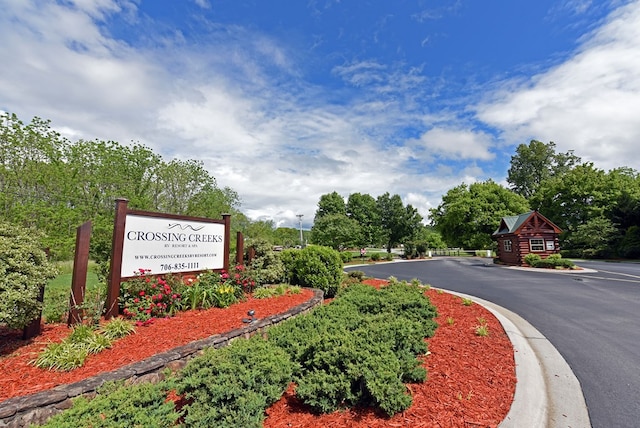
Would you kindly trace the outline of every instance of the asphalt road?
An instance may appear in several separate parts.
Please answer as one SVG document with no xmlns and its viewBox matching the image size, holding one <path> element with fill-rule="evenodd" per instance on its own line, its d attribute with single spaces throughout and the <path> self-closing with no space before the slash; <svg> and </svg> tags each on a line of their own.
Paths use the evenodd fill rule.
<svg viewBox="0 0 640 428">
<path fill-rule="evenodd" d="M 509 269 L 492 263 L 491 259 L 442 257 L 430 260 L 370 265 L 346 269 L 363 271 L 369 276 L 379 278 L 395 277 L 401 280 L 417 278 L 426 284 L 476 296 L 495 303 L 520 315 L 547 337 L 569 364 L 582 386 L 593 428 L 621 428 L 640 427 L 640 264 L 593 262 L 577 262 L 581 267 L 598 270 L 594 273 L 558 273 L 542 270 Z"/>
</svg>

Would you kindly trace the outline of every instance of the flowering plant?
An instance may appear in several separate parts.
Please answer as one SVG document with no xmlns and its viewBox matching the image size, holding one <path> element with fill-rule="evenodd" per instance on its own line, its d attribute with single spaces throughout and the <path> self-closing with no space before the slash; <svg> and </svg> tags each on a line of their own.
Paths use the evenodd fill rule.
<svg viewBox="0 0 640 428">
<path fill-rule="evenodd" d="M 241 299 L 255 287 L 255 282 L 246 271 L 243 265 L 238 265 L 228 272 L 224 270 L 220 272 L 209 271 L 199 274 L 193 282 L 185 284 L 183 291 L 183 301 L 184 307 L 191 309 L 217 307 L 227 307 Z"/>
<path fill-rule="evenodd" d="M 153 321 L 154 318 L 172 316 L 179 307 L 182 296 L 166 279 L 152 275 L 148 269 L 139 269 L 135 278 L 121 284 L 120 304 L 122 312 L 125 316 L 134 320 L 139 325 L 145 325 Z"/>
</svg>

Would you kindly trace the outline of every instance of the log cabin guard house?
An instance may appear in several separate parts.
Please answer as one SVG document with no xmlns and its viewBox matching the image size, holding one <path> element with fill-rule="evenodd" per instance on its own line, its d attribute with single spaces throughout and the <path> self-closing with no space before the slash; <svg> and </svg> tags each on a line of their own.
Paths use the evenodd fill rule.
<svg viewBox="0 0 640 428">
<path fill-rule="evenodd" d="M 503 217 L 498 228 L 492 235 L 492 239 L 497 240 L 497 258 L 500 262 L 511 265 L 527 266 L 524 260 L 525 256 L 530 253 L 538 254 L 543 259 L 549 256 L 560 252 L 559 241 L 558 237 L 562 230 L 536 210 L 518 215 Z"/>
</svg>

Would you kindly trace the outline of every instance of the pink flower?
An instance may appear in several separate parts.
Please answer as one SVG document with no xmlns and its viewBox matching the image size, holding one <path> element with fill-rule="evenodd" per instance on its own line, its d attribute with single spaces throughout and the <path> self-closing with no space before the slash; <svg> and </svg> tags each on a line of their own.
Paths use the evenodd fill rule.
<svg viewBox="0 0 640 428">
<path fill-rule="evenodd" d="M 145 295 L 145 291 L 143 290 L 142 289 L 139 293 L 140 296 L 144 296 Z"/>
</svg>

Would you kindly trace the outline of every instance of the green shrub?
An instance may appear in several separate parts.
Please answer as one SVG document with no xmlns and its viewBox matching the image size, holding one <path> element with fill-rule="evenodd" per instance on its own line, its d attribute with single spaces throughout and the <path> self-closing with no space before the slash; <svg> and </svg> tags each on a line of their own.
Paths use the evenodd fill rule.
<svg viewBox="0 0 640 428">
<path fill-rule="evenodd" d="M 575 264 L 570 260 L 562 258 L 561 254 L 555 253 L 556 254 L 551 254 L 544 259 L 542 259 L 539 255 L 535 254 L 528 254 L 525 258 L 525 262 L 531 266 L 537 268 L 564 268 L 571 269 L 575 267 Z"/>
<path fill-rule="evenodd" d="M 41 315 L 42 305 L 38 300 L 41 290 L 49 280 L 55 277 L 57 273 L 55 266 L 49 263 L 40 243 L 42 236 L 38 231 L 26 229 L 5 222 L 0 220 L 0 297 L 0 323 L 5 323 L 11 328 L 22 328 Z"/>
<path fill-rule="evenodd" d="M 286 280 L 286 275 L 285 268 L 280 256 L 280 253 L 273 250 L 273 246 L 267 241 L 263 239 L 256 239 L 252 241 L 252 246 L 255 252 L 255 257 L 247 268 L 250 274 L 255 281 L 257 285 L 272 284 L 283 282 Z"/>
<path fill-rule="evenodd" d="M 540 262 L 541 258 L 538 254 L 532 253 L 528 253 L 524 258 L 524 262 L 527 264 L 532 267 L 536 267 L 536 265 Z"/>
<path fill-rule="evenodd" d="M 320 289 L 324 291 L 326 297 L 333 297 L 336 293 L 341 282 L 343 274 L 342 271 L 343 265 L 338 251 L 332 249 L 327 247 L 315 246 L 310 246 L 300 250 L 286 250 L 282 252 L 282 259 L 285 265 L 291 284 L 306 287 L 310 287 Z"/>
<path fill-rule="evenodd" d="M 365 274 L 363 271 L 355 270 L 354 271 L 350 271 L 346 274 L 351 278 L 354 278 L 360 281 L 364 280 Z"/>
<path fill-rule="evenodd" d="M 353 257 L 353 253 L 352 253 L 349 251 L 342 251 L 341 253 L 340 251 L 340 256 L 343 263 L 348 263 L 352 261 Z"/>
<path fill-rule="evenodd" d="M 206 349 L 204 354 L 191 360 L 179 374 L 176 383 L 176 391 L 185 397 L 188 403 L 184 408 L 186 412 L 184 422 L 189 427 L 216 427 L 220 428 L 251 427 L 261 427 L 265 414 L 265 409 L 281 397 L 291 380 L 294 366 L 284 351 L 258 336 L 248 339 L 240 339 L 221 349 Z"/>
<path fill-rule="evenodd" d="M 372 261 L 380 261 L 382 257 L 381 253 L 377 252 L 373 252 L 370 257 Z"/>
<path fill-rule="evenodd" d="M 73 407 L 49 419 L 47 423 L 41 426 L 51 428 L 74 428 L 81 427 L 104 428 L 133 427 L 166 428 L 175 426 L 181 414 L 175 410 L 174 402 L 166 400 L 168 385 L 162 382 L 157 384 L 145 383 L 127 387 L 119 386 L 114 388 L 109 385 L 104 385 L 113 389 L 110 393 L 100 393 L 94 398 L 90 400 L 82 396 L 73 400 Z"/>
<path fill-rule="evenodd" d="M 300 399 L 317 411 L 328 412 L 347 406 L 359 405 L 377 407 L 390 415 L 406 409 L 411 403 L 411 398 L 403 382 L 420 382 L 426 378 L 426 371 L 415 356 L 426 353 L 427 347 L 424 338 L 433 335 L 436 325 L 434 321 L 435 309 L 419 287 L 403 282 L 399 282 L 379 290 L 362 284 L 351 286 L 341 291 L 331 304 L 316 308 L 312 313 L 297 317 L 269 330 L 269 340 L 283 348 L 298 365 L 294 380 L 297 384 L 296 393 Z"/>
<path fill-rule="evenodd" d="M 390 261 L 394 260 L 393 259 L 393 254 L 391 253 L 386 253 L 385 258 L 385 260 Z"/>
</svg>

